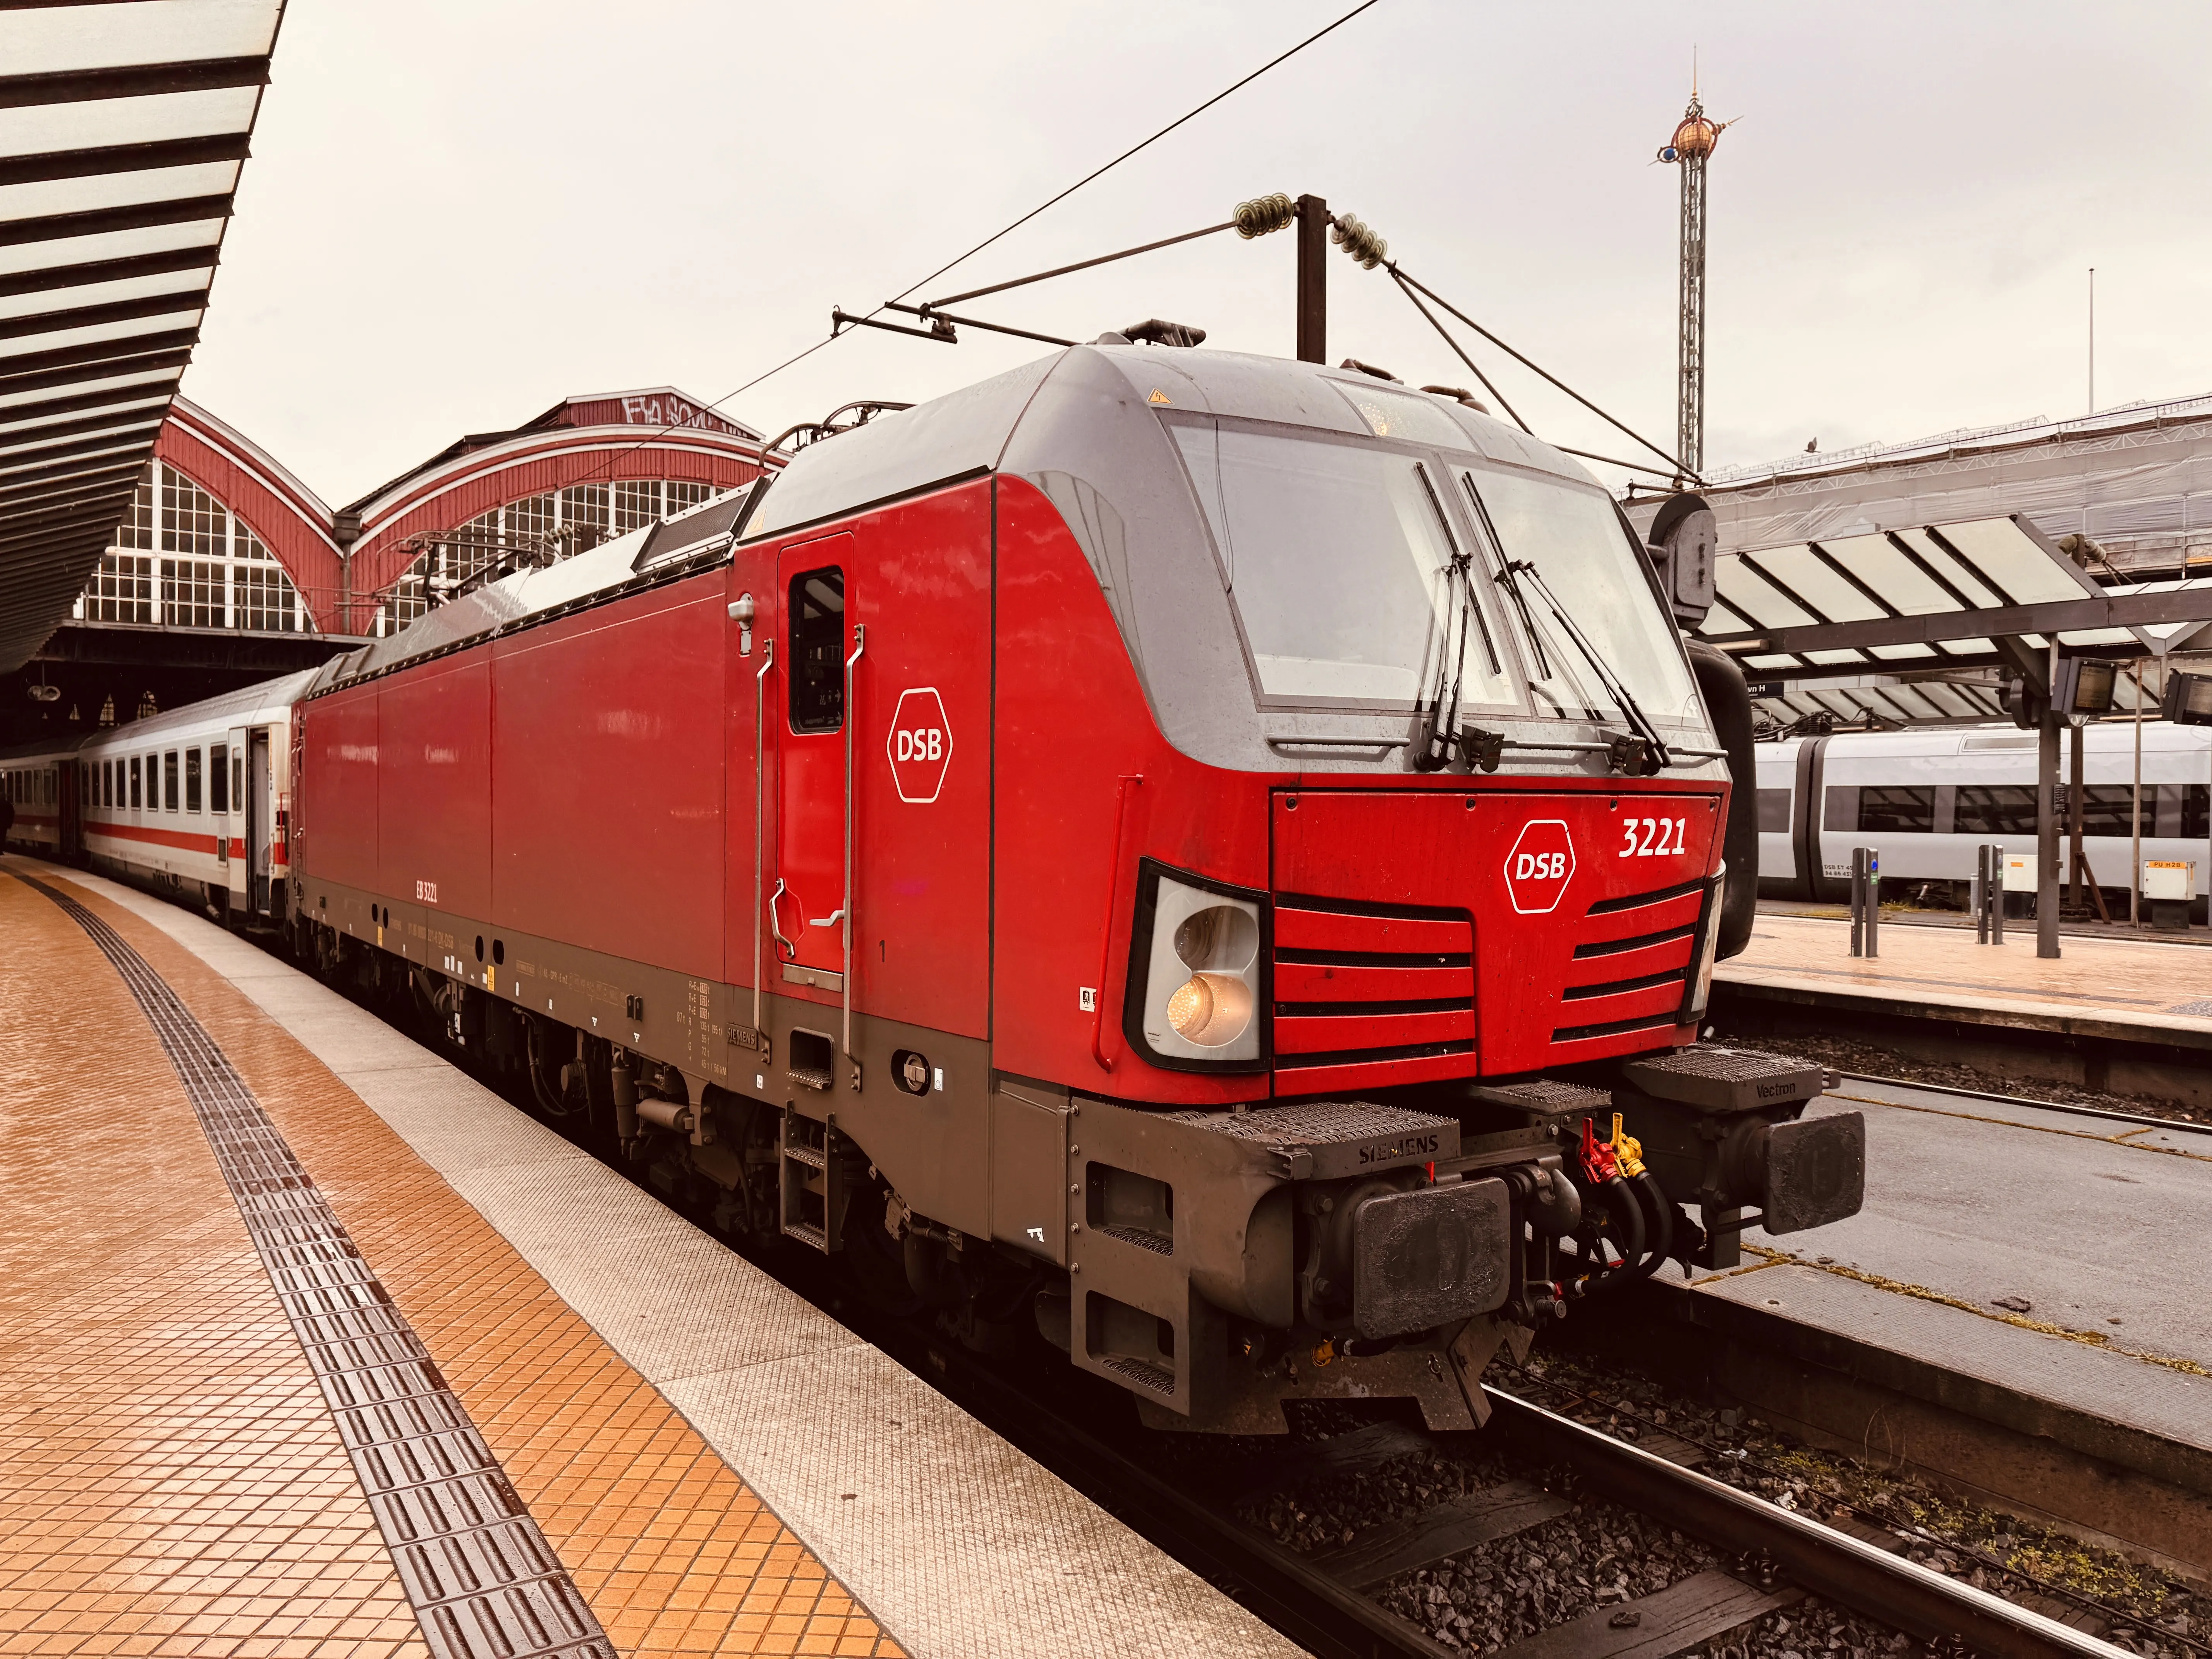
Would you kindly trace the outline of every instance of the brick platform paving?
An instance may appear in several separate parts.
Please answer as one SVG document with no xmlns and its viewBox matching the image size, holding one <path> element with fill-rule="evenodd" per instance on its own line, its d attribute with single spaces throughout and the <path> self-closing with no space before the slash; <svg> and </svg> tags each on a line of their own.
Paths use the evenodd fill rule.
<svg viewBox="0 0 2212 1659">
<path fill-rule="evenodd" d="M 112 969 L 58 906 L 15 880 L 0 881 L 0 1118 L 11 1175 L 0 1224 L 0 1653 L 211 1655 L 332 1659 L 428 1653 L 321 1396 L 159 1042 Z M 318 1060 L 197 957 L 125 910 L 71 886 L 161 972 L 243 1076 L 432 1353 L 617 1648 L 625 1655 L 799 1654 L 896 1656 L 901 1650 L 690 1426 L 459 1196 Z"/>
</svg>

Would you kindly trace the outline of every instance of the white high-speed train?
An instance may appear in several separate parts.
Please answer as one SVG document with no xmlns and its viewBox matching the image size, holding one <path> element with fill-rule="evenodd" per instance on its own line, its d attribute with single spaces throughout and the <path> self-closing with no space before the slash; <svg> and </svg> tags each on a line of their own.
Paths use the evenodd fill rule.
<svg viewBox="0 0 2212 1659">
<path fill-rule="evenodd" d="M 1962 890 L 1972 881 L 1978 845 L 1996 842 L 2011 853 L 2032 852 L 2036 838 L 2037 736 L 2007 726 L 1842 734 L 1784 739 L 1757 744 L 1760 896 L 1847 902 L 1853 847 L 1876 848 L 1885 884 L 1949 883 Z M 2142 851 L 2144 860 L 2194 860 L 2197 920 L 2203 920 L 2208 880 L 2212 880 L 2212 728 L 2149 720 L 2142 726 Z M 2086 728 L 2084 852 L 2098 886 L 2124 897 L 2131 882 L 2131 810 L 2135 730 L 2131 723 L 2112 720 Z M 2062 746 L 2061 781 L 2070 769 L 2070 749 Z"/>
</svg>

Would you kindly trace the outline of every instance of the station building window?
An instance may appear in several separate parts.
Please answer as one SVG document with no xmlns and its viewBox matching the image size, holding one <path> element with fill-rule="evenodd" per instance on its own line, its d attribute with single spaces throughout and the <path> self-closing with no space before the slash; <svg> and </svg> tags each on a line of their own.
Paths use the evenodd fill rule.
<svg viewBox="0 0 2212 1659">
<path fill-rule="evenodd" d="M 533 553 L 562 561 L 608 539 L 703 503 L 719 493 L 711 484 L 677 480 L 627 480 L 574 486 L 526 497 L 484 512 L 438 537 L 386 593 L 371 631 L 380 638 L 397 634 L 470 580 L 512 553 Z"/>
<path fill-rule="evenodd" d="M 258 537 L 221 501 L 167 463 L 154 462 L 140 480 L 129 510 L 73 614 L 86 621 L 276 633 L 311 631 L 314 621 L 286 572 Z"/>
</svg>

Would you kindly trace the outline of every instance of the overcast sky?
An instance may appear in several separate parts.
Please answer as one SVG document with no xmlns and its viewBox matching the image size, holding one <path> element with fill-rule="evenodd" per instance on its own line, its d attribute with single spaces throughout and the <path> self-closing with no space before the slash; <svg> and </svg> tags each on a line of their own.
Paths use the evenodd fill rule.
<svg viewBox="0 0 2212 1659">
<path fill-rule="evenodd" d="M 2212 392 L 2212 229 L 2202 208 L 2212 130 L 2212 9 L 2190 6 L 1382 3 L 924 292 L 937 295 L 1218 222 L 1244 198 L 1310 191 L 1375 225 L 1404 267 L 1590 397 L 1665 443 L 1674 436 L 1678 173 L 1651 162 L 1685 104 L 1695 45 L 1709 112 L 1738 119 L 1712 164 L 1708 463 L 1723 464 L 2085 408 L 2086 268 L 2098 267 L 2097 404 Z M 830 307 L 878 303 L 1346 9 L 1351 2 L 756 5 L 719 0 L 391 0 L 343 5 L 291 5 L 186 394 L 259 441 L 337 505 L 468 432 L 514 426 L 566 395 L 667 383 L 711 400 L 827 333 Z M 1204 326 L 1212 346 L 1287 356 L 1293 350 L 1291 234 L 1247 244 L 1228 235 L 985 301 L 977 314 L 1078 338 L 1152 315 Z M 969 332 L 957 348 L 872 334 L 843 340 L 734 400 L 730 413 L 770 431 L 860 396 L 921 401 L 1048 349 Z M 1468 378 L 1384 275 L 1331 262 L 1329 353 L 1384 364 L 1413 384 Z M 1623 443 L 1505 364 L 1492 374 L 1547 437 L 1616 453 Z"/>
</svg>

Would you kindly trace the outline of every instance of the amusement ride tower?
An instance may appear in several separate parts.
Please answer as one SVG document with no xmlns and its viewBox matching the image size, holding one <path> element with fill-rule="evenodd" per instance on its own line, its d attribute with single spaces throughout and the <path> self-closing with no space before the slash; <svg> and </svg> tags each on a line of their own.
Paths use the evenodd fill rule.
<svg viewBox="0 0 2212 1659">
<path fill-rule="evenodd" d="M 1727 124 L 1712 120 L 1704 112 L 1693 76 L 1692 96 L 1668 143 L 1658 151 L 1658 160 L 1680 167 L 1681 191 L 1678 441 L 1676 455 L 1692 472 L 1703 469 L 1707 164 Z"/>
</svg>

